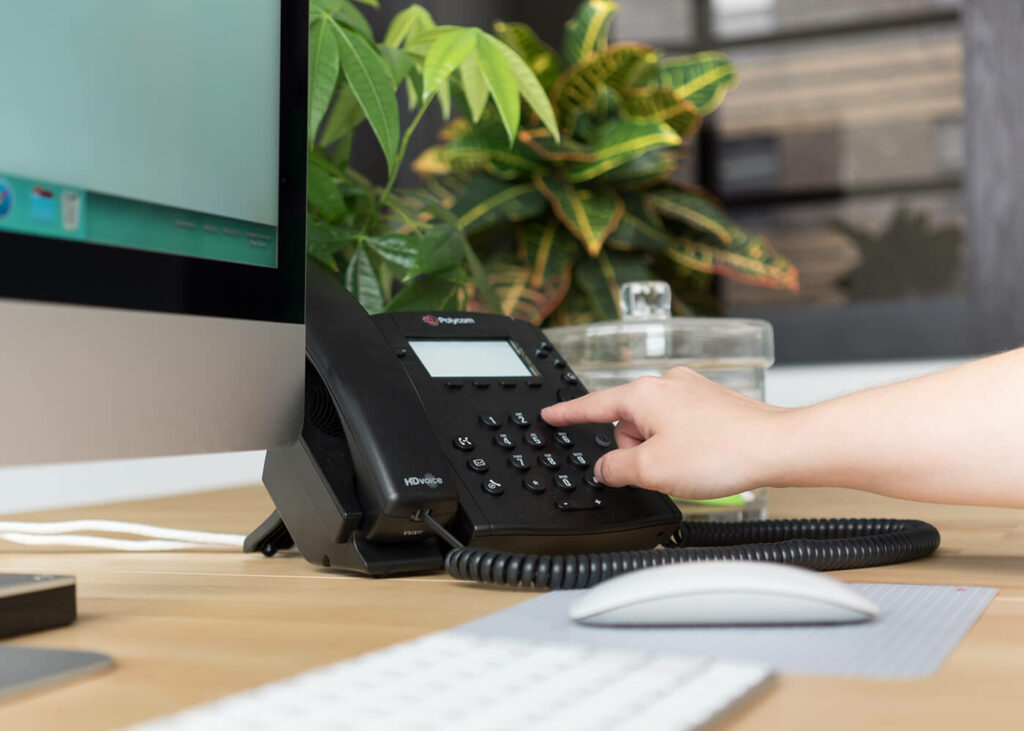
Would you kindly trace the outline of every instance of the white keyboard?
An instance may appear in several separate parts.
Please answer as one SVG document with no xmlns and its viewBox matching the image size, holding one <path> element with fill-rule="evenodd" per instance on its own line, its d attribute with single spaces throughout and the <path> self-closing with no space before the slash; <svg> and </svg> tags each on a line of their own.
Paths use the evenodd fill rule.
<svg viewBox="0 0 1024 731">
<path fill-rule="evenodd" d="M 136 731 L 171 731 L 225 729 L 281 731 L 286 729 L 463 730 L 517 729 L 567 731 L 574 729 L 636 729 L 645 731 L 704 728 L 727 709 L 763 685 L 772 675 L 766 667 L 747 663 L 691 659 L 673 655 L 522 642 L 444 631 L 244 692 L 135 727 Z"/>
</svg>

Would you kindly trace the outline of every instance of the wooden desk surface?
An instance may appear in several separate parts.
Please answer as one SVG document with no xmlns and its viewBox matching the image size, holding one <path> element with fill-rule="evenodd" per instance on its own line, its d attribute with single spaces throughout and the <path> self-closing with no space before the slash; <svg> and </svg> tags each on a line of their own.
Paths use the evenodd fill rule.
<svg viewBox="0 0 1024 731">
<path fill-rule="evenodd" d="M 0 543 L 0 572 L 69 573 L 78 578 L 79 620 L 69 627 L 10 640 L 10 644 L 101 651 L 115 657 L 115 670 L 0 703 L 0 729 L 109 729 L 145 719 L 432 631 L 448 628 L 524 600 L 532 594 L 465 585 L 439 575 L 377 580 L 323 571 L 296 557 L 266 558 L 231 552 L 136 554 L 26 548 Z M 1024 511 L 923 505 L 841 490 L 773 490 L 770 502 L 773 517 L 847 516 L 920 518 L 934 522 L 943 534 L 943 546 L 935 557 L 911 564 L 838 573 L 848 581 L 982 585 L 998 587 L 1000 594 L 938 673 L 924 680 L 887 682 L 783 675 L 765 695 L 726 724 L 729 729 L 862 728 L 940 729 L 1021 728 L 1024 719 Z M 261 486 L 194 495 L 25 515 L 25 519 L 111 518 L 185 528 L 245 533 L 273 508 Z"/>
</svg>

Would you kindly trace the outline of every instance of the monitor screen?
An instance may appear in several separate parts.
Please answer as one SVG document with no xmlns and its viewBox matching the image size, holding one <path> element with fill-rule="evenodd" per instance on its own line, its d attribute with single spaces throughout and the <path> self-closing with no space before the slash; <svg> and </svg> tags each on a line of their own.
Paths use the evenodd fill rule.
<svg viewBox="0 0 1024 731">
<path fill-rule="evenodd" d="M 0 25 L 0 69 L 7 69 L 0 84 L 0 250 L 8 276 L 0 275 L 0 296 L 273 320 L 301 321 L 302 231 L 281 231 L 282 207 L 297 204 L 287 199 L 283 127 L 290 124 L 281 98 L 283 13 L 281 0 L 176 0 L 170 3 L 129 0 L 4 0 Z"/>
</svg>

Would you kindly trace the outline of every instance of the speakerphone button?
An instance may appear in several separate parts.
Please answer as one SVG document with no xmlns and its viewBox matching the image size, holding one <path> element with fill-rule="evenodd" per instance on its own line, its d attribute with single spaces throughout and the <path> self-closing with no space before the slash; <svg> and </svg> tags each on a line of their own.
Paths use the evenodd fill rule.
<svg viewBox="0 0 1024 731">
<path fill-rule="evenodd" d="M 462 435 L 454 437 L 453 441 L 453 445 L 458 449 L 465 451 L 470 451 L 474 448 L 474 444 L 472 440 L 469 436 Z"/>
</svg>

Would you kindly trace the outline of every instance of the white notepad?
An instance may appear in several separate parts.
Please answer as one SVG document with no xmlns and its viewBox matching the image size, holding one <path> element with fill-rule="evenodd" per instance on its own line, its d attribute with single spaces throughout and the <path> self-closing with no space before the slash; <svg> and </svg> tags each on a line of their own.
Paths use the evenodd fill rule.
<svg viewBox="0 0 1024 731">
<path fill-rule="evenodd" d="M 980 587 L 882 584 L 850 584 L 880 605 L 881 615 L 873 622 L 848 625 L 739 628 L 618 628 L 583 626 L 569 619 L 568 608 L 581 591 L 554 591 L 459 627 L 453 631 L 493 637 L 572 643 L 603 648 L 639 649 L 714 659 L 746 660 L 766 664 L 779 671 L 801 674 L 879 678 L 912 678 L 930 675 L 938 670 L 997 594 L 997 589 Z"/>
</svg>

